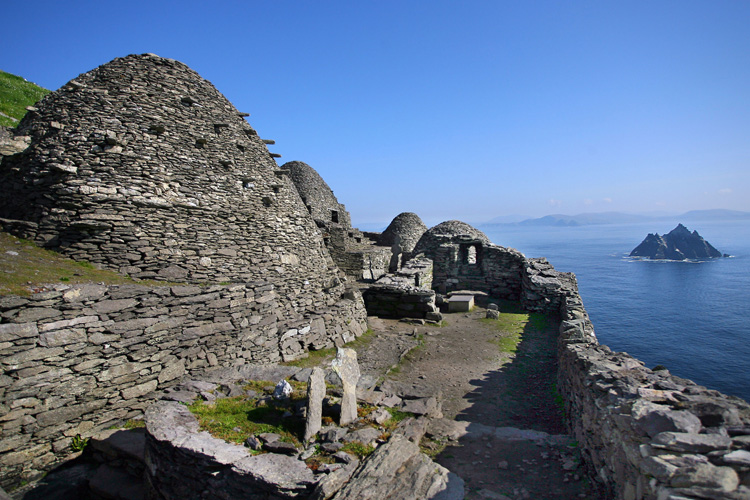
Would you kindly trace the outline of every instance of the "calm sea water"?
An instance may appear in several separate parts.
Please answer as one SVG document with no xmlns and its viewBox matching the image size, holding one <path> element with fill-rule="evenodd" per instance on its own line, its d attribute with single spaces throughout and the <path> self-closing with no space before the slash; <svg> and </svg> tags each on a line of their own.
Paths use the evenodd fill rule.
<svg viewBox="0 0 750 500">
<path fill-rule="evenodd" d="M 570 271 L 577 275 L 580 292 L 600 342 L 617 351 L 625 351 L 645 362 L 647 367 L 663 364 L 674 374 L 714 389 L 750 400 L 750 220 L 727 222 L 709 222 L 685 224 L 691 231 L 696 230 L 716 248 L 732 257 L 700 262 L 664 262 L 633 260 L 626 256 L 650 232 L 668 233 L 677 223 L 659 222 L 619 225 L 604 225 L 561 228 L 506 226 L 482 228 L 495 244 L 518 249 L 528 257 L 546 257 L 559 271 Z"/>
</svg>

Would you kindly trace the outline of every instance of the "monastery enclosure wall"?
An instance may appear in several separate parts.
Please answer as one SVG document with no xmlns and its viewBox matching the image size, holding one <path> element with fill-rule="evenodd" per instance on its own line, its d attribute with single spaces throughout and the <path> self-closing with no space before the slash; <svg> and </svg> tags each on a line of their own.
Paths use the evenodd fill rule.
<svg viewBox="0 0 750 500">
<path fill-rule="evenodd" d="M 1 486 L 8 487 L 23 477 L 31 477 L 70 453 L 71 439 L 78 434 L 85 438 L 110 426 L 142 415 L 146 407 L 179 378 L 213 368 L 296 359 L 309 349 L 319 349 L 347 343 L 367 330 L 366 315 L 359 291 L 351 290 L 345 299 L 304 316 L 289 314 L 273 285 L 266 283 L 232 285 L 151 287 L 136 285 L 77 285 L 39 293 L 30 297 L 6 296 L 0 298 L 0 364 L 4 370 L 0 380 L 0 452 Z"/>
</svg>

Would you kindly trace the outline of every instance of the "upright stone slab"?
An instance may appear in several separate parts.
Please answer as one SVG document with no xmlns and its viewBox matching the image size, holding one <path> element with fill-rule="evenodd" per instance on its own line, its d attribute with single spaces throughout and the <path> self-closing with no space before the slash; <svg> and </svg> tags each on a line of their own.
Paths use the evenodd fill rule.
<svg viewBox="0 0 750 500">
<path fill-rule="evenodd" d="M 323 370 L 318 367 L 313 368 L 308 381 L 307 393 L 308 403 L 306 417 L 306 423 L 304 435 L 304 441 L 308 442 L 318 433 L 322 426 L 322 405 L 326 390 Z"/>
<path fill-rule="evenodd" d="M 343 396 L 341 404 L 341 408 L 340 425 L 345 425 L 356 420 L 357 416 L 356 386 L 360 376 L 360 371 L 357 360 L 357 355 L 355 350 L 348 348 L 339 348 L 336 357 L 332 363 L 332 368 L 339 376 L 342 382 L 343 388 Z"/>
</svg>

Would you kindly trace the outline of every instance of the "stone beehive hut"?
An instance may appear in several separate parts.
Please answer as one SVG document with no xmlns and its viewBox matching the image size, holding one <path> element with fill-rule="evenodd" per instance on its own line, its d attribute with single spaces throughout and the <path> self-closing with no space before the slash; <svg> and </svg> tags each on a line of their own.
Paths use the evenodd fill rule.
<svg viewBox="0 0 750 500">
<path fill-rule="evenodd" d="M 332 190 L 317 172 L 308 164 L 297 161 L 284 163 L 281 168 L 287 172 L 307 209 L 323 233 L 323 240 L 337 266 L 348 276 L 357 280 L 367 280 L 376 279 L 386 273 L 391 256 L 389 248 L 379 247 L 359 230 L 352 227 L 350 216 L 344 205 L 339 203 Z"/>
<path fill-rule="evenodd" d="M 185 282 L 269 282 L 296 310 L 334 302 L 344 293 L 339 274 L 306 207 L 284 171 L 278 168 L 264 141 L 234 107 L 214 86 L 182 63 L 149 54 L 121 57 L 80 76 L 40 101 L 19 125 L 18 132 L 32 137 L 31 146 L 22 153 L 5 159 L 0 168 L 0 212 L 5 228 L 32 238 L 41 244 L 79 260 L 86 260 L 134 277 Z"/>
<path fill-rule="evenodd" d="M 389 268 L 390 272 L 394 272 L 400 268 L 403 264 L 411 258 L 414 248 L 421 237 L 427 230 L 426 226 L 417 214 L 410 212 L 403 212 L 395 217 L 386 229 L 380 236 L 378 240 L 379 245 L 390 247 L 392 250 L 392 258 Z"/>
<path fill-rule="evenodd" d="M 491 243 L 488 237 L 481 231 L 461 221 L 451 220 L 439 224 L 429 229 L 422 235 L 414 248 L 414 254 L 424 253 L 428 258 L 435 258 L 435 253 L 440 246 L 446 244 L 456 244 L 463 243 L 467 245 L 473 244 L 486 245 Z"/>
<path fill-rule="evenodd" d="M 351 222 L 349 214 L 346 210 L 344 205 L 339 203 L 332 190 L 318 173 L 306 163 L 298 161 L 292 161 L 284 164 L 280 167 L 288 172 L 303 202 L 313 218 L 320 227 L 337 224 L 346 229 L 351 229 Z"/>
</svg>

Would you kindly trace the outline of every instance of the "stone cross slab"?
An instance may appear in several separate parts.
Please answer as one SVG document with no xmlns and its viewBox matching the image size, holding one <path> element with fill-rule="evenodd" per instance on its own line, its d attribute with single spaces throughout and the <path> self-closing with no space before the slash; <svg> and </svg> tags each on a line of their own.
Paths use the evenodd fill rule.
<svg viewBox="0 0 750 500">
<path fill-rule="evenodd" d="M 326 390 L 324 372 L 320 367 L 314 367 L 310 375 L 308 382 L 307 391 L 308 403 L 306 415 L 306 422 L 303 441 L 306 443 L 313 439 L 322 427 L 322 408 Z"/>
<path fill-rule="evenodd" d="M 357 383 L 360 377 L 360 371 L 357 360 L 357 354 L 355 350 L 348 348 L 338 348 L 336 357 L 332 362 L 332 368 L 338 375 L 342 382 L 343 388 L 343 395 L 341 405 L 340 425 L 345 425 L 357 420 L 357 408 L 356 389 Z"/>
</svg>

